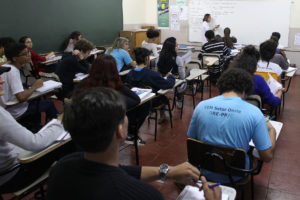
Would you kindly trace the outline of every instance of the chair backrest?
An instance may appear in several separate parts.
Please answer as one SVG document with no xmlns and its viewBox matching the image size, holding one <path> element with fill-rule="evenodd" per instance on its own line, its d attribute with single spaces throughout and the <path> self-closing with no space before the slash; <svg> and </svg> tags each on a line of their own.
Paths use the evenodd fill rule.
<svg viewBox="0 0 300 200">
<path fill-rule="evenodd" d="M 262 109 L 262 104 L 261 97 L 258 95 L 249 95 L 245 100 L 249 103 L 259 108 L 260 109 Z"/>
<path fill-rule="evenodd" d="M 273 72 L 267 72 L 257 71 L 253 74 L 260 75 L 261 75 L 267 83 L 268 79 L 269 81 L 269 74 L 277 81 L 280 83 L 281 82 L 281 78 L 277 76 L 277 74 Z"/>
<path fill-rule="evenodd" d="M 201 141 L 195 140 L 197 139 L 188 138 L 187 143 L 188 159 L 190 163 L 199 168 L 205 169 L 213 172 L 228 175 L 230 171 L 231 171 L 231 175 L 236 176 L 244 176 L 244 172 L 233 171 L 232 172 L 229 167 L 243 169 L 245 169 L 246 163 L 246 153 L 243 149 L 224 147 L 215 145 L 207 144 Z"/>
</svg>

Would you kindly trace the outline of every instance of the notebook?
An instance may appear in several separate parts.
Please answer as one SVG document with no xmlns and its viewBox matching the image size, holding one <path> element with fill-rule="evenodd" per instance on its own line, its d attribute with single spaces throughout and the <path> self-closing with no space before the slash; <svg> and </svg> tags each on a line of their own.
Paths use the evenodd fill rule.
<svg viewBox="0 0 300 200">
<path fill-rule="evenodd" d="M 130 89 L 137 94 L 140 98 L 141 100 L 146 97 L 146 96 L 152 92 L 152 89 L 148 89 L 133 87 L 135 88 Z"/>
<path fill-rule="evenodd" d="M 35 90 L 42 93 L 45 92 L 58 88 L 61 88 L 62 87 L 62 83 L 51 80 L 50 80 L 43 82 L 43 86 Z"/>
<path fill-rule="evenodd" d="M 185 186 L 184 190 L 181 192 L 177 199 L 178 200 L 205 200 L 203 189 L 202 191 L 199 191 L 199 188 L 192 186 L 188 186 L 190 185 L 186 186 Z M 229 195 L 223 192 L 223 187 L 222 190 L 222 200 L 230 200 L 229 197 Z"/>
<path fill-rule="evenodd" d="M 69 133 L 64 130 L 65 131 L 62 131 L 56 140 L 57 141 L 63 141 L 69 139 L 71 137 Z M 53 119 L 45 125 L 45 126 L 38 132 L 43 131 L 53 124 L 56 123 L 61 123 L 60 121 L 56 119 Z"/>
</svg>

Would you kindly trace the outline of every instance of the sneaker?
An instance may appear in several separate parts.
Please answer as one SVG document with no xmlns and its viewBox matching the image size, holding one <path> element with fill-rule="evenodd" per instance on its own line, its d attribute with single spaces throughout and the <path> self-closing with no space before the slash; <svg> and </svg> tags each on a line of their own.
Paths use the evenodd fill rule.
<svg viewBox="0 0 300 200">
<path fill-rule="evenodd" d="M 134 145 L 134 140 L 135 136 L 133 135 L 128 135 L 125 141 L 126 144 L 129 144 Z M 145 140 L 144 142 L 139 136 L 137 142 L 139 146 L 142 146 L 146 144 Z"/>
<path fill-rule="evenodd" d="M 139 146 L 142 146 L 146 144 L 146 142 L 139 137 L 138 136 L 138 140 L 137 141 Z"/>
<path fill-rule="evenodd" d="M 181 109 L 183 105 L 182 101 L 176 101 L 176 107 L 179 109 Z"/>
</svg>

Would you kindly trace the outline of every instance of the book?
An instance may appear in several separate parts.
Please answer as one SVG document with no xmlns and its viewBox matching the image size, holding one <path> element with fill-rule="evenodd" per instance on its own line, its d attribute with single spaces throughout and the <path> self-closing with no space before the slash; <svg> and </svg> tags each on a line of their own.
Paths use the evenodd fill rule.
<svg viewBox="0 0 300 200">
<path fill-rule="evenodd" d="M 269 78 L 267 82 L 268 86 L 269 85 L 271 92 L 275 95 L 278 90 L 282 89 L 282 84 L 281 84 L 277 81 L 268 73 Z"/>
<path fill-rule="evenodd" d="M 152 89 L 148 89 L 133 87 L 135 88 L 130 89 L 137 94 L 140 98 L 141 100 L 146 97 L 146 96 L 152 92 Z"/>
<path fill-rule="evenodd" d="M 59 88 L 63 87 L 62 86 L 62 83 L 60 82 L 55 81 L 51 80 L 50 80 L 43 82 L 43 86 L 35 90 L 38 92 L 42 92 L 41 93 L 45 92 Z"/>
</svg>

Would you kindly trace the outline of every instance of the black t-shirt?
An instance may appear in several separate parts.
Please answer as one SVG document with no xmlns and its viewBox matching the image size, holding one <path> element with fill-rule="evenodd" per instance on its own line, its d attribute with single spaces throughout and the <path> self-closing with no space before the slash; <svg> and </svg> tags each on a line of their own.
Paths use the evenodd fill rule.
<svg viewBox="0 0 300 200">
<path fill-rule="evenodd" d="M 159 191 L 153 187 L 139 180 L 141 173 L 141 166 L 124 166 L 116 167 L 89 161 L 83 158 L 83 153 L 75 153 L 65 157 L 59 161 L 51 171 L 48 184 L 47 193 L 47 200 L 65 200 L 70 199 L 75 200 L 79 199 L 96 200 L 104 199 L 110 200 L 114 199 L 135 200 L 144 200 L 163 199 L 163 198 Z"/>
</svg>

